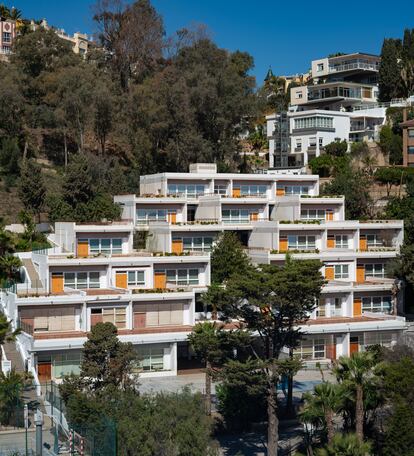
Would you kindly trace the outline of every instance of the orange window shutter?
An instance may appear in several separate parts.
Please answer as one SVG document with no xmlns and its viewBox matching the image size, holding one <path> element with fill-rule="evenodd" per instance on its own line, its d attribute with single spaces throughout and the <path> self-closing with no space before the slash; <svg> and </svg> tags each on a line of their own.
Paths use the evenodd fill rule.
<svg viewBox="0 0 414 456">
<path fill-rule="evenodd" d="M 366 236 L 362 235 L 360 235 L 359 246 L 359 250 L 362 251 L 367 251 L 367 241 Z"/>
<path fill-rule="evenodd" d="M 156 271 L 154 274 L 154 288 L 165 289 L 166 287 L 166 273 L 163 271 Z"/>
<path fill-rule="evenodd" d="M 241 196 L 241 189 L 239 188 L 233 188 L 233 192 L 232 194 L 233 198 L 236 198 Z"/>
<path fill-rule="evenodd" d="M 354 298 L 353 307 L 353 315 L 354 317 L 363 315 L 362 314 L 362 299 L 360 298 Z"/>
<path fill-rule="evenodd" d="M 51 292 L 54 293 L 63 293 L 64 289 L 64 281 L 63 274 L 61 273 L 52 273 L 52 277 Z"/>
<path fill-rule="evenodd" d="M 287 237 L 281 237 L 279 241 L 279 251 L 282 252 L 286 252 L 288 249 L 288 241 Z"/>
<path fill-rule="evenodd" d="M 89 254 L 89 244 L 87 240 L 86 241 L 82 240 L 83 241 L 78 240 L 77 247 L 77 256 L 80 257 L 87 257 Z"/>
<path fill-rule="evenodd" d="M 357 275 L 356 279 L 357 283 L 363 283 L 365 280 L 365 266 L 363 265 L 357 265 Z"/>
<path fill-rule="evenodd" d="M 183 252 L 183 243 L 182 239 L 173 239 L 172 242 L 172 252 L 175 253 L 179 254 Z"/>
<path fill-rule="evenodd" d="M 279 196 L 284 196 L 285 194 L 285 188 L 278 187 L 276 191 L 276 195 Z"/>
<path fill-rule="evenodd" d="M 325 266 L 325 278 L 328 280 L 334 280 L 334 267 L 332 266 Z"/>
<path fill-rule="evenodd" d="M 327 210 L 326 213 L 326 220 L 329 221 L 333 221 L 334 217 L 333 211 L 331 210 Z"/>
<path fill-rule="evenodd" d="M 327 242 L 327 248 L 335 248 L 335 240 L 334 236 L 330 235 L 328 235 Z"/>
<path fill-rule="evenodd" d="M 116 287 L 119 288 L 127 289 L 128 288 L 127 273 L 128 272 L 117 272 L 116 275 Z"/>
</svg>

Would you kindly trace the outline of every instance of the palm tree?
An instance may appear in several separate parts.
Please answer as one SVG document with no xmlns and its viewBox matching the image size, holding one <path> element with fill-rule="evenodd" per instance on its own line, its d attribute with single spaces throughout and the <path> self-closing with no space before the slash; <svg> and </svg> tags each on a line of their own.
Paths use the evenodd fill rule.
<svg viewBox="0 0 414 456">
<path fill-rule="evenodd" d="M 2 17 L 6 18 L 6 19 L 10 17 L 10 9 L 3 4 L 0 4 L 0 17 Z"/>
<path fill-rule="evenodd" d="M 301 414 L 302 421 L 307 419 L 316 424 L 323 419 L 327 431 L 328 443 L 332 443 L 335 433 L 335 427 L 334 420 L 335 416 L 340 410 L 343 404 L 344 390 L 340 385 L 327 382 L 323 382 L 323 383 L 316 385 L 313 392 L 304 395 L 305 402 L 305 406 Z"/>
<path fill-rule="evenodd" d="M 361 442 L 359 438 L 356 434 L 336 434 L 333 439 L 331 443 L 324 448 L 317 450 L 316 455 L 319 456 L 366 456 L 371 455 L 371 444 L 368 442 Z"/>
<path fill-rule="evenodd" d="M 355 420 L 356 434 L 361 441 L 363 441 L 364 435 L 364 390 L 371 384 L 374 379 L 375 375 L 374 371 L 375 361 L 373 354 L 369 352 L 358 352 L 353 354 L 349 357 L 341 356 L 338 360 L 337 364 L 333 367 L 333 372 L 336 376 L 338 380 L 343 386 L 349 390 L 355 390 Z"/>
<path fill-rule="evenodd" d="M 12 281 L 14 282 L 19 279 L 20 273 L 20 268 L 22 265 L 21 259 L 13 255 L 7 255 L 0 258 L 0 272 L 8 281 Z"/>
</svg>

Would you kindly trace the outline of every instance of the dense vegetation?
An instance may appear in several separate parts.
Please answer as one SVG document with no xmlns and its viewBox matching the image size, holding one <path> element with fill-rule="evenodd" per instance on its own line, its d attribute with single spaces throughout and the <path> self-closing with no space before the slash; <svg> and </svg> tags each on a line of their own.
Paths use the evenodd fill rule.
<svg viewBox="0 0 414 456">
<path fill-rule="evenodd" d="M 111 195 L 122 192 L 137 192 L 139 174 L 170 170 L 187 171 L 191 162 L 216 162 L 220 170 L 235 170 L 242 165 L 239 153 L 239 134 L 249 128 L 249 120 L 257 117 L 257 97 L 254 92 L 255 80 L 249 73 L 253 65 L 253 57 L 241 51 L 229 52 L 216 46 L 203 28 L 179 30 L 174 36 L 166 38 L 162 18 L 147 0 L 138 0 L 117 10 L 118 1 L 98 2 L 94 19 L 100 32 L 100 45 L 90 51 L 85 59 L 73 53 L 69 45 L 53 32 L 40 27 L 33 31 L 28 28 L 17 38 L 10 61 L 0 63 L 0 176 L 4 191 L 17 190 L 23 206 L 35 214 L 48 213 L 51 218 L 86 220 L 104 217 L 115 218 L 119 215 L 111 203 Z"/>
</svg>

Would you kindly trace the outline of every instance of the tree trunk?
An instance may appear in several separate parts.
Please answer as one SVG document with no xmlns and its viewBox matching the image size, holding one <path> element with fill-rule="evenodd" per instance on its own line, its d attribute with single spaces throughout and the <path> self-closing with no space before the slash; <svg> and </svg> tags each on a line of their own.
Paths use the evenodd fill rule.
<svg viewBox="0 0 414 456">
<path fill-rule="evenodd" d="M 67 141 L 66 132 L 64 132 L 64 161 L 65 171 L 66 171 L 68 163 L 68 158 Z"/>
<path fill-rule="evenodd" d="M 205 390 L 205 403 L 206 413 L 209 417 L 211 414 L 211 376 L 210 374 L 211 364 L 208 360 L 206 363 L 206 367 Z"/>
<path fill-rule="evenodd" d="M 327 433 L 328 443 L 330 444 L 332 441 L 334 437 L 335 433 L 333 418 L 333 413 L 330 409 L 329 411 L 326 411 L 325 416 L 326 425 L 327 429 Z"/>
<path fill-rule="evenodd" d="M 361 385 L 357 385 L 356 390 L 356 412 L 355 416 L 356 420 L 356 433 L 361 442 L 364 438 L 363 424 L 364 420 L 363 394 L 363 390 Z"/>
<path fill-rule="evenodd" d="M 278 428 L 277 403 L 277 399 L 276 395 L 277 389 L 277 384 L 272 378 L 270 381 L 270 386 L 268 390 L 267 399 L 268 428 L 267 455 L 268 456 L 277 456 L 278 452 Z"/>
</svg>

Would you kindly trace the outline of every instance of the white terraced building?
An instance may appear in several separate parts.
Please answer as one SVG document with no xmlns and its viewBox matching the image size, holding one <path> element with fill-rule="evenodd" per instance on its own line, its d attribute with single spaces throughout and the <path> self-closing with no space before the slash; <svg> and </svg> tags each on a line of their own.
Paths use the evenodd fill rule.
<svg viewBox="0 0 414 456">
<path fill-rule="evenodd" d="M 198 299 L 210 283 L 210 251 L 220 233 L 227 230 L 236 232 L 255 263 L 282 264 L 288 251 L 297 259 L 317 258 L 323 262 L 322 272 L 328 280 L 317 307 L 302 329 L 306 334 L 297 352 L 308 362 L 326 361 L 363 349 L 374 343 L 394 344 L 405 327 L 405 319 L 396 315 L 401 304 L 398 283 L 387 277 L 386 265 L 398 252 L 403 240 L 403 224 L 399 221 L 364 222 L 344 220 L 344 200 L 342 196 L 320 197 L 318 176 L 302 174 L 240 174 L 218 173 L 214 164 L 191 165 L 190 173 L 164 173 L 140 177 L 140 195 L 120 195 L 114 198 L 122 207 L 122 222 L 89 224 L 57 223 L 49 240 L 55 246 L 47 250 L 19 254 L 24 264 L 25 282 L 0 293 L 3 310 L 23 332 L 18 338 L 17 346 L 28 368 L 38 381 L 57 380 L 69 372 L 78 372 L 81 348 L 91 327 L 99 321 L 110 321 L 117 326 L 120 340 L 132 342 L 141 358 L 140 372 L 145 376 L 175 375 L 191 356 L 186 339 L 196 321 L 211 319 L 211 312 Z M 133 240 L 146 238 L 146 248 L 138 251 Z"/>
<path fill-rule="evenodd" d="M 386 120 L 386 107 L 391 106 L 402 106 L 407 104 L 407 100 L 396 100 L 387 104 L 378 103 L 378 87 L 377 83 L 380 61 L 380 56 L 363 53 L 354 53 L 315 60 L 311 62 L 311 77 L 308 84 L 291 88 L 290 93 L 290 108 L 284 117 L 277 113 L 266 116 L 269 145 L 269 168 L 301 167 L 307 165 L 310 160 L 322 154 L 326 145 L 336 140 L 345 140 L 349 142 L 374 141 L 379 139 L 379 133 Z"/>
</svg>

